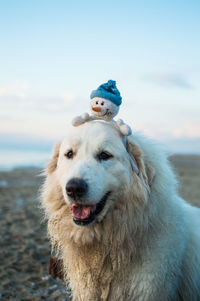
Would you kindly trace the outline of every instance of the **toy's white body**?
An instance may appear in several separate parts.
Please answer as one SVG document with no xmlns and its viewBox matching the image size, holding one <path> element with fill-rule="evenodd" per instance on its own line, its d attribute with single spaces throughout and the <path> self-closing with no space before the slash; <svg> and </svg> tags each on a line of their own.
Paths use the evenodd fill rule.
<svg viewBox="0 0 200 301">
<path fill-rule="evenodd" d="M 78 126 L 88 121 L 97 119 L 104 120 L 108 122 L 114 122 L 118 126 L 120 131 L 122 135 L 127 136 L 131 135 L 132 132 L 130 127 L 124 123 L 122 119 L 118 119 L 116 123 L 113 119 L 115 115 L 116 116 L 119 110 L 119 106 L 118 106 L 111 101 L 110 100 L 98 97 L 94 97 L 91 101 L 90 103 L 92 114 L 92 115 L 87 114 L 89 113 L 85 113 L 80 116 L 75 117 L 72 121 L 73 126 Z"/>
</svg>

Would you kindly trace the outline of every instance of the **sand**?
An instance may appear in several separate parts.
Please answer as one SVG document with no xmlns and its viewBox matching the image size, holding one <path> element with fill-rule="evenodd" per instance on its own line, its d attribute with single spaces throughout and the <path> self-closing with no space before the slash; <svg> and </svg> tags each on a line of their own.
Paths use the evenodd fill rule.
<svg viewBox="0 0 200 301">
<path fill-rule="evenodd" d="M 60 301 L 69 300 L 69 291 L 66 292 L 64 283 L 59 279 L 53 279 L 48 274 L 48 263 L 50 255 L 50 246 L 46 234 L 46 226 L 42 221 L 42 214 L 38 207 L 38 201 L 39 189 L 43 180 L 39 175 L 40 169 L 18 169 L 10 172 L 0 172 L 0 227 L 1 231 L 0 242 L 0 300 L 33 300 L 56 300 Z M 187 200 L 193 204 L 200 207 L 200 156 L 174 156 L 171 159 L 180 182 L 180 194 Z"/>
<path fill-rule="evenodd" d="M 38 203 L 39 187 L 41 186 L 43 179 L 37 175 L 41 172 L 37 169 L 25 169 L 9 172 L 0 172 L 0 227 L 1 231 L 0 246 L 0 300 L 57 300 L 61 301 L 68 300 L 63 281 L 51 278 L 48 274 L 48 263 L 50 255 L 50 246 L 46 234 L 46 227 L 42 220 L 42 214 L 38 207 Z"/>
</svg>

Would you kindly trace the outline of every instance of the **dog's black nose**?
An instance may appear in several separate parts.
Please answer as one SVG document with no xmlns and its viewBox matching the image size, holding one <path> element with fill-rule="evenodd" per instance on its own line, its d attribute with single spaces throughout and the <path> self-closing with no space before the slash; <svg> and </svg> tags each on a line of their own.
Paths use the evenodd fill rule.
<svg viewBox="0 0 200 301">
<path fill-rule="evenodd" d="M 71 178 L 73 179 L 69 180 L 66 186 L 66 192 L 68 196 L 74 199 L 82 197 L 87 193 L 88 187 L 87 183 L 82 179 L 76 178 Z"/>
</svg>

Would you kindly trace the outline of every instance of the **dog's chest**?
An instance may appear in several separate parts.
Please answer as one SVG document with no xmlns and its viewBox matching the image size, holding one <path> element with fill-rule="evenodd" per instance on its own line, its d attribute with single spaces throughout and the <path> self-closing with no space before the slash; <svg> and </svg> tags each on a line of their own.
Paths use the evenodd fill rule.
<svg viewBox="0 0 200 301">
<path fill-rule="evenodd" d="M 146 286 L 146 283 L 142 283 L 136 267 L 134 269 L 132 263 L 125 263 L 122 255 L 118 254 L 115 258 L 98 250 L 93 250 L 91 249 L 84 253 L 79 250 L 79 254 L 73 253 L 71 258 L 66 254 L 65 258 L 67 258 L 66 265 L 73 295 L 73 301 L 114 301 L 132 301 L 134 296 L 138 296 L 141 294 L 142 286 Z"/>
</svg>

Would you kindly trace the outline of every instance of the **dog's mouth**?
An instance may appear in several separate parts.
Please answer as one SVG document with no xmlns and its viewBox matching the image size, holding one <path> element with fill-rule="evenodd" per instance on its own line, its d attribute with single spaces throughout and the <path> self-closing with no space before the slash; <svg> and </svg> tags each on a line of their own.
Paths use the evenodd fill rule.
<svg viewBox="0 0 200 301">
<path fill-rule="evenodd" d="M 72 204 L 71 211 L 72 209 L 73 220 L 75 224 L 83 226 L 91 224 L 91 223 L 95 222 L 97 215 L 99 215 L 101 213 L 105 206 L 107 200 L 111 192 L 107 192 L 103 197 L 97 204 L 93 205 L 85 205 L 77 203 Z"/>
</svg>

